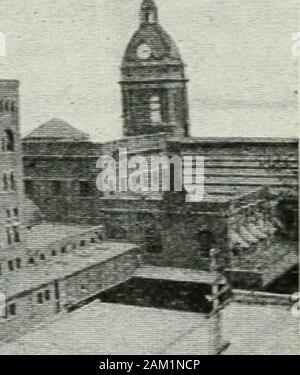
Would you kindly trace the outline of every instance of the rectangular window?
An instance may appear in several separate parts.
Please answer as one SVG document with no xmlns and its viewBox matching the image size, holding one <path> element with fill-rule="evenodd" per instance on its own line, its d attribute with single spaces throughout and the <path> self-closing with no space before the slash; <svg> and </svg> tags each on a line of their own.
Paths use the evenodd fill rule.
<svg viewBox="0 0 300 375">
<path fill-rule="evenodd" d="M 8 269 L 11 271 L 15 270 L 14 269 L 13 261 L 9 260 L 11 261 L 8 261 Z"/>
<path fill-rule="evenodd" d="M 5 172 L 3 175 L 3 188 L 4 190 L 8 190 L 8 180 L 7 175 Z"/>
<path fill-rule="evenodd" d="M 8 245 L 10 245 L 12 243 L 11 234 L 10 228 L 6 228 L 7 240 Z"/>
<path fill-rule="evenodd" d="M 51 192 L 54 196 L 61 195 L 62 191 L 62 186 L 61 181 L 51 181 Z"/>
<path fill-rule="evenodd" d="M 87 181 L 79 181 L 79 195 L 82 197 L 87 197 L 91 195 L 91 187 L 89 182 Z"/>
<path fill-rule="evenodd" d="M 43 302 L 43 295 L 40 291 L 37 295 L 37 302 L 40 304 L 44 303 Z"/>
<path fill-rule="evenodd" d="M 30 195 L 34 193 L 34 182 L 31 180 L 26 180 L 24 183 L 25 193 L 26 195 Z"/>
<path fill-rule="evenodd" d="M 11 172 L 10 175 L 10 186 L 11 190 L 14 190 L 15 192 L 16 188 L 16 184 L 15 179 L 14 172 Z"/>
<path fill-rule="evenodd" d="M 21 260 L 22 259 L 18 258 L 16 260 L 16 266 L 19 270 L 21 267 Z"/>
<path fill-rule="evenodd" d="M 21 242 L 20 239 L 20 235 L 18 226 L 13 226 L 14 240 L 14 242 L 18 243 Z"/>
<path fill-rule="evenodd" d="M 19 212 L 18 208 L 14 208 L 14 215 L 17 220 L 19 217 Z"/>
<path fill-rule="evenodd" d="M 161 253 L 163 248 L 162 239 L 160 233 L 154 228 L 148 228 L 145 233 L 145 235 L 146 249 L 148 253 Z"/>
<path fill-rule="evenodd" d="M 17 304 L 13 303 L 9 305 L 8 308 L 9 315 L 16 315 L 16 305 Z"/>
<path fill-rule="evenodd" d="M 51 297 L 51 295 L 50 290 L 46 290 L 45 293 L 45 300 L 49 301 Z"/>
</svg>

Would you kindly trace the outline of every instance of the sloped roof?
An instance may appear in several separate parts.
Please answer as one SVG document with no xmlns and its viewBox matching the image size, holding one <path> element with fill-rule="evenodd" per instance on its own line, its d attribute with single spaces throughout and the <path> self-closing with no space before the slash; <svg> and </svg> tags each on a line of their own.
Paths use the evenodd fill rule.
<svg viewBox="0 0 300 375">
<path fill-rule="evenodd" d="M 135 33 L 127 47 L 123 60 L 123 66 L 130 62 L 135 62 L 141 64 L 137 58 L 137 49 L 139 45 L 143 44 L 147 44 L 151 49 L 151 57 L 141 63 L 144 65 L 153 61 L 163 63 L 167 61 L 171 61 L 178 64 L 183 64 L 179 51 L 175 43 L 170 36 L 160 25 L 156 24 L 149 24 L 145 25 L 141 25 L 140 29 Z"/>
<path fill-rule="evenodd" d="M 24 223 L 27 225 L 34 225 L 38 223 L 41 223 L 43 219 L 43 216 L 39 208 L 33 201 L 26 197 L 24 197 L 23 204 L 23 215 Z"/>
<path fill-rule="evenodd" d="M 44 140 L 42 139 L 51 140 L 74 141 L 85 141 L 89 140 L 89 135 L 75 128 L 65 121 L 58 118 L 54 118 L 40 126 L 25 137 L 25 140 Z"/>
</svg>

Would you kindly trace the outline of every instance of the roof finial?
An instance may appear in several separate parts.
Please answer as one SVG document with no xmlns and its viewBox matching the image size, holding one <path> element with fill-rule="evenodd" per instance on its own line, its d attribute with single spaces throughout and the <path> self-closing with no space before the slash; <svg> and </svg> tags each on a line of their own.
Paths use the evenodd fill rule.
<svg viewBox="0 0 300 375">
<path fill-rule="evenodd" d="M 142 25 L 143 24 L 156 24 L 158 21 L 158 10 L 154 0 L 143 0 L 143 2 L 141 8 L 141 14 L 140 16 Z"/>
</svg>

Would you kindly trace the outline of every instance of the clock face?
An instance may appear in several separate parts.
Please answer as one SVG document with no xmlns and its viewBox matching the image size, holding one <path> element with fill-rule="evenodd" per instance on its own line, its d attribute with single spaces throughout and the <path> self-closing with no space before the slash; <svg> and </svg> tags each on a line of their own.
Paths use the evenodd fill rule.
<svg viewBox="0 0 300 375">
<path fill-rule="evenodd" d="M 146 44 L 142 44 L 138 47 L 137 51 L 137 55 L 139 59 L 148 59 L 151 55 L 151 48 Z"/>
</svg>

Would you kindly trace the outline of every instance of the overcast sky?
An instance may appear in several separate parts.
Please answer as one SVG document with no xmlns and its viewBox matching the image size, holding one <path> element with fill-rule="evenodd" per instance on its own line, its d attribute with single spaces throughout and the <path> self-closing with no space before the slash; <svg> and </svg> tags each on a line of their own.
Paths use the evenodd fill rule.
<svg viewBox="0 0 300 375">
<path fill-rule="evenodd" d="M 298 23 L 298 0 L 157 0 L 160 22 L 176 41 L 186 64 L 188 77 L 192 136 L 297 136 L 297 74 L 299 59 L 291 54 L 291 34 L 300 31 Z M 120 137 L 122 128 L 120 91 L 118 83 L 120 62 L 128 41 L 138 26 L 138 11 L 142 0 L 0 0 L 0 31 L 7 35 L 7 57 L 0 57 L 0 78 L 12 78 L 21 80 L 21 127 L 23 135 L 53 117 L 59 117 L 92 135 L 94 139 L 103 141 Z"/>
</svg>

